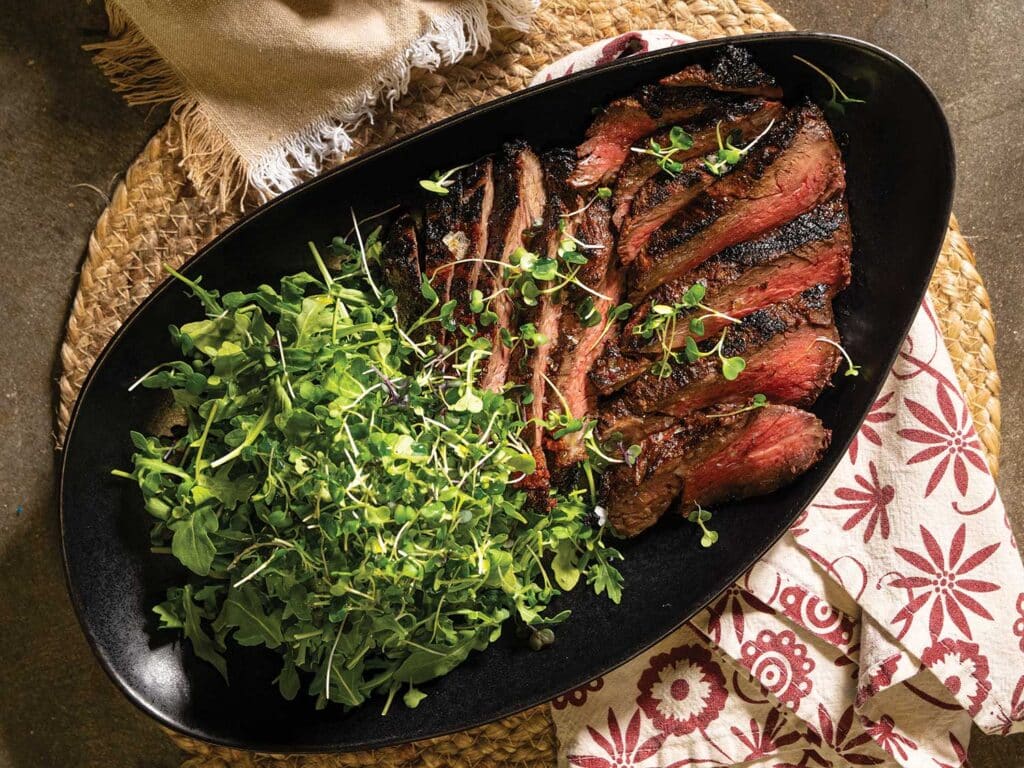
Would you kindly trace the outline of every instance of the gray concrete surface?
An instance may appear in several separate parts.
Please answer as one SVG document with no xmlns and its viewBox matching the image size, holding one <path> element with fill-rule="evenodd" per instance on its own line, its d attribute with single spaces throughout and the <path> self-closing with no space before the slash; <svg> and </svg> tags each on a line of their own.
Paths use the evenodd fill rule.
<svg viewBox="0 0 1024 768">
<path fill-rule="evenodd" d="M 0 289 L 4 344 L 0 344 L 0 749 L 0 768 L 159 768 L 176 765 L 178 755 L 156 727 L 121 698 L 94 661 L 78 629 L 65 595 L 59 561 L 51 429 L 57 349 L 86 241 L 112 183 L 164 118 L 124 106 L 90 64 L 79 45 L 102 38 L 105 24 L 100 4 L 0 1 Z M 1020 140 L 1024 115 L 1024 71 L 1019 52 L 1024 6 L 1019 0 L 778 0 L 776 7 L 800 28 L 846 33 L 879 43 L 900 55 L 925 75 L 945 104 L 957 141 L 960 174 L 956 208 L 991 292 L 1000 335 L 997 352 L 1004 383 L 1004 439 L 1002 489 L 1020 541 L 1024 541 L 1024 471 L 1018 463 L 1024 449 L 1024 381 L 1020 253 L 1024 240 L 1024 207 L 1020 193 L 1024 169 Z M 996 739 L 976 735 L 971 748 L 973 764 L 981 768 L 1024 766 L 1024 737 Z"/>
</svg>

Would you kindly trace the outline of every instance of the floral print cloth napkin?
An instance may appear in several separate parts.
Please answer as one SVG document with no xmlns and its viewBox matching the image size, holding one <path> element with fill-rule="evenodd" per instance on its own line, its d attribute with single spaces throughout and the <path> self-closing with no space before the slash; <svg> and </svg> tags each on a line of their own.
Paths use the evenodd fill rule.
<svg viewBox="0 0 1024 768">
<path fill-rule="evenodd" d="M 989 733 L 1024 731 L 1024 567 L 930 304 L 925 301 L 880 395 L 836 472 L 782 540 L 740 580 L 668 639 L 615 671 L 555 700 L 551 706 L 559 740 L 559 765 L 587 768 L 714 766 L 898 766 L 938 768 L 963 764 L 972 720 Z M 539 82 L 622 56 L 692 40 L 670 31 L 635 32 L 591 46 L 547 67 L 536 76 Z"/>
</svg>

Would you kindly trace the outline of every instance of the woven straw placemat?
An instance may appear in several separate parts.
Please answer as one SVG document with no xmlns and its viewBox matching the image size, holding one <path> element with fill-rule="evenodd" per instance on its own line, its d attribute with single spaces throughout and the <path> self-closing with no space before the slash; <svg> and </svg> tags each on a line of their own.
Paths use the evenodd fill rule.
<svg viewBox="0 0 1024 768">
<path fill-rule="evenodd" d="M 180 132 L 173 119 L 156 134 L 125 174 L 91 236 L 61 353 L 63 369 L 59 384 L 58 437 L 61 441 L 79 388 L 98 353 L 131 310 L 164 278 L 162 263 L 177 266 L 241 215 L 240 203 L 219 211 L 197 196 L 181 169 Z M 471 106 L 522 89 L 541 66 L 595 41 L 634 29 L 670 28 L 701 38 L 793 29 L 788 22 L 759 0 L 593 0 L 546 0 L 530 33 L 498 32 L 491 50 L 441 71 L 419 75 L 393 112 L 358 131 L 358 149 L 369 149 Z M 549 711 L 544 705 L 507 719 L 448 737 L 367 752 L 342 755 L 282 756 L 262 755 L 217 747 L 169 734 L 190 756 L 182 768 L 339 768 L 353 766 L 425 767 L 500 766 L 554 766 L 555 742 Z M 950 352 L 993 471 L 997 470 L 1000 445 L 999 378 L 993 352 L 995 332 L 989 297 L 976 268 L 973 254 L 953 218 L 930 289 Z"/>
</svg>

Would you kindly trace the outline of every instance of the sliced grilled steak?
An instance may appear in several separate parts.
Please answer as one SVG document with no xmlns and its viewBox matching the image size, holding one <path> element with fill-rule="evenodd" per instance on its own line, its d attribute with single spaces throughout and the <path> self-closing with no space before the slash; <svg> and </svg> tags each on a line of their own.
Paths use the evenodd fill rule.
<svg viewBox="0 0 1024 768">
<path fill-rule="evenodd" d="M 720 125 L 721 135 L 725 137 L 738 130 L 745 140 L 749 141 L 766 128 L 772 120 L 780 118 L 784 109 L 782 102 L 755 98 L 738 101 L 720 101 L 680 126 L 693 138 L 693 146 L 688 150 L 680 151 L 672 156 L 673 160 L 680 162 L 704 156 L 717 149 L 716 126 Z M 657 157 L 632 151 L 623 163 L 616 182 L 613 198 L 613 223 L 620 228 L 630 210 L 634 196 L 645 182 L 661 171 Z M 662 146 L 670 146 L 669 129 L 651 137 Z"/>
<path fill-rule="evenodd" d="M 546 341 L 528 350 L 520 346 L 513 355 L 513 374 L 516 380 L 525 384 L 533 399 L 524 407 L 531 422 L 527 429 L 527 441 L 533 452 L 537 470 L 523 481 L 522 488 L 546 492 L 550 479 L 544 447 L 545 432 L 543 423 L 548 411 L 549 390 L 548 381 L 553 373 L 554 353 L 560 344 L 559 328 L 563 305 L 553 294 L 541 294 L 536 307 L 520 313 L 520 320 L 534 324 Z M 565 217 L 581 206 L 580 194 L 567 182 L 575 167 L 575 156 L 571 150 L 558 149 L 545 153 L 541 158 L 545 199 L 545 204 L 542 223 L 530 246 L 539 257 L 557 260 L 559 245 L 565 235 L 574 235 L 578 225 L 578 216 Z"/>
<path fill-rule="evenodd" d="M 514 142 L 505 145 L 495 160 L 493 175 L 495 187 L 494 198 L 488 230 L 487 261 L 507 263 L 509 255 L 517 248 L 524 245 L 524 232 L 542 217 L 545 196 L 540 162 L 534 152 L 523 142 Z M 492 391 L 501 391 L 508 377 L 510 349 L 501 342 L 501 328 L 514 329 L 514 304 L 504 292 L 491 301 L 490 308 L 499 318 L 490 328 L 491 353 L 480 379 L 480 387 Z M 477 287 L 487 296 L 499 291 L 503 285 L 501 268 L 491 263 L 484 263 L 478 276 Z"/>
<path fill-rule="evenodd" d="M 584 420 L 595 415 L 597 392 L 588 375 L 593 364 L 600 356 L 611 333 L 605 333 L 607 315 L 618 303 L 623 291 L 622 273 L 614 257 L 614 239 L 610 226 L 610 206 L 608 201 L 598 199 L 582 215 L 576 236 L 585 243 L 603 247 L 587 251 L 588 263 L 580 268 L 578 280 L 606 298 L 598 298 L 575 286 L 567 291 L 558 334 L 558 345 L 554 353 L 552 368 L 552 382 L 567 402 L 572 416 Z M 559 440 L 549 439 L 546 445 L 552 456 L 553 465 L 560 469 L 585 459 L 587 455 L 583 431 L 568 434 Z M 591 301 L 597 322 L 580 316 Z"/>
<path fill-rule="evenodd" d="M 703 304 L 732 317 L 742 319 L 758 309 L 790 299 L 817 285 L 827 285 L 832 295 L 846 287 L 850 278 L 851 235 L 844 202 L 839 198 L 826 203 L 757 239 L 728 248 L 684 276 L 655 290 L 649 301 L 633 314 L 623 331 L 621 344 L 628 353 L 658 354 L 660 345 L 649 342 L 632 331 L 646 319 L 652 303 L 673 305 L 679 302 L 688 288 L 695 283 L 702 283 L 707 290 Z M 725 319 L 706 316 L 706 311 L 697 309 L 691 314 L 704 316 L 704 334 L 691 334 L 686 317 L 680 319 L 671 347 L 681 348 L 690 334 L 697 340 L 714 336 L 729 322 Z"/>
<path fill-rule="evenodd" d="M 828 288 L 822 285 L 808 290 L 793 300 L 756 311 L 728 330 L 722 352 L 724 356 L 742 356 L 746 362 L 746 369 L 733 381 L 724 380 L 717 355 L 672 365 L 670 376 L 660 377 L 648 371 L 628 385 L 606 409 L 602 426 L 605 434 L 618 433 L 633 441 L 664 426 L 658 415 L 681 417 L 717 403 L 741 402 L 761 392 L 772 402 L 801 406 L 812 404 L 838 367 L 839 355 L 833 345 L 815 340 L 821 337 L 838 343 Z M 702 343 L 705 352 L 717 343 L 716 338 Z"/>
<path fill-rule="evenodd" d="M 662 85 L 678 87 L 701 87 L 719 91 L 760 96 L 767 98 L 778 99 L 782 97 L 782 90 L 773 78 L 766 74 L 755 62 L 753 57 L 748 50 L 734 46 L 727 46 L 720 51 L 709 68 L 694 65 L 660 80 Z"/>
<path fill-rule="evenodd" d="M 381 254 L 381 261 L 386 281 L 396 294 L 398 301 L 396 307 L 400 323 L 405 329 L 422 316 L 427 304 L 420 291 L 421 275 L 419 259 L 419 247 L 416 226 L 412 216 L 404 212 L 396 218 L 389 228 Z"/>
<path fill-rule="evenodd" d="M 712 186 L 675 220 L 655 234 L 635 263 L 636 277 L 631 294 L 631 303 L 638 304 L 657 287 L 683 275 L 713 255 L 731 246 L 758 236 L 806 212 L 845 187 L 844 171 L 839 150 L 819 109 L 809 104 L 787 114 L 741 162 L 740 166 L 719 183 Z"/>
<path fill-rule="evenodd" d="M 618 533 L 632 537 L 653 525 L 676 500 L 680 499 L 681 511 L 689 511 L 695 503 L 704 506 L 769 493 L 791 482 L 820 459 L 829 442 L 830 433 L 814 415 L 789 406 L 769 405 L 755 410 L 737 413 L 735 407 L 719 406 L 676 426 L 652 435 L 643 441 L 637 463 L 632 467 L 622 465 L 604 475 L 603 486 L 609 521 Z"/>
</svg>

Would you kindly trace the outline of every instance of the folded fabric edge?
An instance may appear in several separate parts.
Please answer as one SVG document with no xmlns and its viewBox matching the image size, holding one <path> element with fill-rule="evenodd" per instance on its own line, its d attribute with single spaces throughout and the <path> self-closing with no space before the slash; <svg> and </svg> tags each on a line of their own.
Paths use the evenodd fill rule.
<svg viewBox="0 0 1024 768">
<path fill-rule="evenodd" d="M 372 120 L 374 111 L 383 101 L 390 108 L 408 89 L 413 69 L 433 71 L 490 45 L 489 8 L 494 11 L 506 25 L 525 32 L 541 0 L 467 0 L 457 7 L 431 18 L 428 28 L 393 63 L 383 69 L 365 88 L 341 101 L 302 130 L 281 140 L 275 148 L 252 161 L 242 157 L 204 109 L 202 100 L 160 54 L 115 0 L 106 0 L 111 40 L 82 46 L 93 55 L 93 61 L 130 105 L 150 105 L 172 102 L 172 117 L 179 122 L 183 168 L 199 195 L 212 201 L 221 211 L 236 203 L 242 207 L 250 191 L 263 203 L 322 171 L 329 162 L 342 159 L 353 147 L 351 132 L 365 120 Z"/>
</svg>

